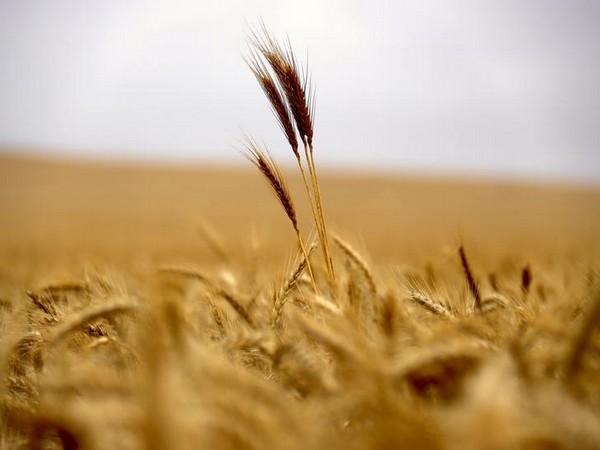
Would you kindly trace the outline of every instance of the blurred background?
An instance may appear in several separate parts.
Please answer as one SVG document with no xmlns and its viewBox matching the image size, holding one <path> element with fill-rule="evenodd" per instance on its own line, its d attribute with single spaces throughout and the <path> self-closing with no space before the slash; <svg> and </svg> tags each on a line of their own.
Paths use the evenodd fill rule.
<svg viewBox="0 0 600 450">
<path fill-rule="evenodd" d="M 280 161 L 293 162 L 265 99 L 241 57 L 246 51 L 245 34 L 262 20 L 277 37 L 290 38 L 300 60 L 309 62 L 317 92 L 315 139 L 318 164 L 329 169 L 360 170 L 555 181 L 599 185 L 600 177 L 600 2 L 593 0 L 422 1 L 283 0 L 160 1 L 0 0 L 0 153 L 68 157 L 87 160 L 247 165 L 234 148 L 245 131 L 264 141 Z"/>
</svg>

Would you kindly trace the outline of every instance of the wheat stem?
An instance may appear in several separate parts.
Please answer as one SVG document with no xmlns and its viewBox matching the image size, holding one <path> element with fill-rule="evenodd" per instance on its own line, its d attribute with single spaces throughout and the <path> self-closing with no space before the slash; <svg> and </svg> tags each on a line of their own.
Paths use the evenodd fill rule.
<svg viewBox="0 0 600 450">
<path fill-rule="evenodd" d="M 335 275 L 330 251 L 329 242 L 321 194 L 319 181 L 316 166 L 314 162 L 313 147 L 311 143 L 309 146 L 310 164 L 312 167 L 312 171 L 314 179 L 315 193 L 317 208 L 319 215 L 319 221 L 321 225 L 323 237 L 322 240 L 323 251 L 332 281 L 335 281 Z"/>
<path fill-rule="evenodd" d="M 293 227 L 300 247 L 305 257 L 308 257 L 299 227 L 296 211 L 290 192 L 284 177 L 275 162 L 271 157 L 268 152 L 262 150 L 257 142 L 250 137 L 246 137 L 244 156 L 261 172 L 268 182 L 273 192 L 277 197 Z M 312 268 L 309 271 L 313 288 L 316 294 L 317 289 Z"/>
<path fill-rule="evenodd" d="M 315 294 L 319 293 L 318 292 L 313 271 L 311 266 L 309 257 L 310 253 L 310 249 L 308 252 L 305 246 L 299 230 L 297 228 L 297 237 L 303 257 L 305 258 L 307 269 L 309 273 L 310 278 L 312 287 Z"/>
</svg>

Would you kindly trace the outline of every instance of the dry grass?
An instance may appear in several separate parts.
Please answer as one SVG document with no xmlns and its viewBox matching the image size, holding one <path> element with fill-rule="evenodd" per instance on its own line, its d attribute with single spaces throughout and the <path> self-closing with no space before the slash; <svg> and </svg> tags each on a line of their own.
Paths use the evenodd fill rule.
<svg viewBox="0 0 600 450">
<path fill-rule="evenodd" d="M 0 449 L 305 449 L 391 449 L 592 449 L 600 447 L 600 296 L 598 232 L 600 195 L 595 191 L 569 189 L 374 180 L 327 177 L 320 180 L 332 198 L 328 216 L 345 231 L 334 238 L 340 249 L 309 265 L 316 244 L 304 246 L 299 224 L 312 213 L 321 248 L 326 234 L 311 143 L 292 113 L 306 152 L 311 181 L 301 173 L 287 181 L 271 159 L 254 150 L 250 156 L 275 192 L 279 205 L 259 200 L 265 197 L 254 177 L 242 174 L 52 165 L 2 159 L 0 169 Z M 265 38 L 256 44 L 268 63 L 296 66 L 292 55 Z M 349 244 L 357 233 L 364 237 L 369 258 Z M 307 205 L 292 203 L 291 192 L 305 189 Z M 458 233 L 469 238 L 469 256 L 456 242 Z M 482 212 L 470 213 L 476 195 Z M 254 66 L 260 82 L 266 66 Z"/>
</svg>

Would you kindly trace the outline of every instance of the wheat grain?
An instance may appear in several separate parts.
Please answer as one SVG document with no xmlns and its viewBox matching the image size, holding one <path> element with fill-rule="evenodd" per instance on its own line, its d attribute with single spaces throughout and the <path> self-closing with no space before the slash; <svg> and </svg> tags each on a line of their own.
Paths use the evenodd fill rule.
<svg viewBox="0 0 600 450">
<path fill-rule="evenodd" d="M 313 92 L 310 86 L 310 81 L 307 70 L 302 78 L 295 56 L 290 45 L 284 49 L 263 25 L 261 33 L 253 32 L 250 36 L 250 42 L 263 56 L 275 74 L 287 101 L 302 141 L 308 145 L 312 145 L 314 107 Z"/>
<path fill-rule="evenodd" d="M 272 327 L 275 329 L 281 325 L 281 320 L 284 306 L 287 303 L 288 297 L 292 289 L 296 284 L 308 266 L 308 261 L 306 257 L 304 257 L 290 274 L 277 295 L 275 296 L 273 309 L 274 315 L 272 322 Z M 315 250 L 317 244 L 312 244 L 307 253 L 307 257 L 310 257 L 311 253 Z"/>
<path fill-rule="evenodd" d="M 290 116 L 290 112 L 283 93 L 280 90 L 280 88 L 257 53 L 251 50 L 249 58 L 244 58 L 247 64 L 256 78 L 269 102 L 282 130 L 285 135 L 290 146 L 297 159 L 301 159 L 298 150 L 298 143 L 295 129 Z"/>
<path fill-rule="evenodd" d="M 481 296 L 478 285 L 474 277 L 467 259 L 465 251 L 463 246 L 461 245 L 458 250 L 461 263 L 467 282 L 469 290 L 471 293 L 475 301 L 475 306 L 477 310 L 481 311 L 482 305 Z"/>
<path fill-rule="evenodd" d="M 413 291 L 408 298 L 410 300 L 421 306 L 427 310 L 437 315 L 452 318 L 453 315 L 448 308 L 441 303 L 437 301 L 433 300 L 429 297 L 421 293 Z"/>
<path fill-rule="evenodd" d="M 67 316 L 61 324 L 56 326 L 48 338 L 48 344 L 55 344 L 62 339 L 69 333 L 87 323 L 89 323 L 99 318 L 111 316 L 116 314 L 129 313 L 134 311 L 137 309 L 137 305 L 130 302 L 116 302 L 112 304 L 97 306 L 81 312 Z"/>
</svg>

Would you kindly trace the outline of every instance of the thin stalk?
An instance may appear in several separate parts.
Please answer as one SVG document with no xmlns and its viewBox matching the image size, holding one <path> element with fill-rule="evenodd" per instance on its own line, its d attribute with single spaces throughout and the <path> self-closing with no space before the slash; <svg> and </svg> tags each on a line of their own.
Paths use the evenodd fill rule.
<svg viewBox="0 0 600 450">
<path fill-rule="evenodd" d="M 246 137 L 245 147 L 242 151 L 242 154 L 259 170 L 268 182 L 272 191 L 278 199 L 293 227 L 295 232 L 301 249 L 308 261 L 308 255 L 306 251 L 299 227 L 298 219 L 292 198 L 283 175 L 268 152 L 261 149 L 259 144 L 252 137 Z M 312 267 L 309 271 L 313 288 L 317 293 L 316 283 L 313 276 Z"/>
<path fill-rule="evenodd" d="M 318 290 L 316 284 L 314 274 L 310 262 L 309 258 L 309 254 L 305 246 L 299 230 L 300 229 L 296 228 L 296 232 L 301 251 L 305 259 L 311 282 L 312 287 L 315 294 L 318 294 Z"/>
<path fill-rule="evenodd" d="M 321 239 L 321 230 L 320 225 L 316 219 L 318 217 L 317 212 L 315 201 L 311 192 L 309 184 L 307 178 L 306 173 L 302 164 L 299 156 L 296 158 L 299 169 L 301 173 L 306 192 L 309 199 L 310 204 L 312 213 L 316 223 L 318 234 Z M 311 178 L 312 181 L 312 175 Z"/>
<path fill-rule="evenodd" d="M 321 234 L 320 238 L 322 242 L 323 252 L 329 275 L 332 281 L 335 281 L 335 274 L 329 246 L 328 235 L 324 214 L 320 189 L 318 178 L 316 171 L 316 166 L 314 162 L 313 149 L 312 143 L 308 145 L 305 145 L 305 151 L 313 184 L 313 188 L 315 199 L 316 207 L 318 214 L 318 221 L 320 224 Z"/>
<path fill-rule="evenodd" d="M 321 245 L 326 267 L 330 281 L 334 280 L 333 279 L 331 272 L 330 262 L 327 256 L 328 254 L 326 248 L 325 238 L 326 238 L 321 218 L 320 207 L 317 194 L 317 187 L 316 187 L 314 170 L 309 153 L 309 147 L 305 142 L 304 147 L 304 151 L 311 180 L 311 184 L 313 192 L 312 200 L 314 201 L 314 206 L 312 211 L 319 238 Z M 308 183 L 305 182 L 308 192 Z"/>
</svg>

